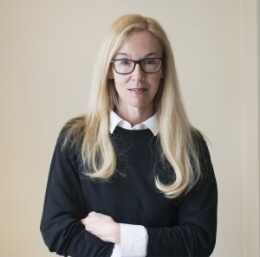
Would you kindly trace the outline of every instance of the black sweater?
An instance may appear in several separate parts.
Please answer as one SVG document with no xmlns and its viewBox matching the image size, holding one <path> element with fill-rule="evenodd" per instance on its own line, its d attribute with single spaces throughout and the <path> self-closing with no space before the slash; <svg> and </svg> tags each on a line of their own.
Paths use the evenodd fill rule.
<svg viewBox="0 0 260 257">
<path fill-rule="evenodd" d="M 209 256 L 214 248 L 216 237 L 217 207 L 217 187 L 215 177 L 206 143 L 202 137 L 198 137 L 197 143 L 200 150 L 200 159 L 203 176 L 195 187 L 187 194 L 177 199 L 168 199 L 155 187 L 154 178 L 156 174 L 163 182 L 170 182 L 174 179 L 171 168 L 167 163 L 162 163 L 158 136 L 154 136 L 150 130 L 133 131 L 117 128 L 111 137 L 118 158 L 117 173 L 108 183 L 101 180 L 90 180 L 87 176 L 82 174 L 83 168 L 79 152 L 68 146 L 65 150 L 61 150 L 62 136 L 58 139 L 50 169 L 41 224 L 41 231 L 45 242 L 49 249 L 61 255 L 77 257 L 111 257 L 114 244 L 102 241 L 85 230 L 84 226 L 80 223 L 80 219 L 85 218 L 90 211 L 94 211 L 111 216 L 116 222 L 142 225 L 146 227 L 148 232 L 148 241 L 147 256 Z"/>
</svg>

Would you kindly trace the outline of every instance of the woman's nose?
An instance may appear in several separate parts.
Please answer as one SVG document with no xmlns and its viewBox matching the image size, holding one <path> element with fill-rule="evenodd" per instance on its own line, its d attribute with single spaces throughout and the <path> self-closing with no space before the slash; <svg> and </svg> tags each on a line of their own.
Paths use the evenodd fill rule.
<svg viewBox="0 0 260 257">
<path fill-rule="evenodd" d="M 140 79 L 142 79 L 144 76 L 145 75 L 142 69 L 141 68 L 140 63 L 137 63 L 133 72 L 132 73 L 133 78 Z"/>
</svg>

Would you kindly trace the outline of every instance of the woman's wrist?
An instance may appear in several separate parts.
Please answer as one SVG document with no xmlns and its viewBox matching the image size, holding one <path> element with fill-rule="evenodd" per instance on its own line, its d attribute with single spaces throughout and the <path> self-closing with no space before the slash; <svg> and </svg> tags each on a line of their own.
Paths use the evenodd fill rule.
<svg viewBox="0 0 260 257">
<path fill-rule="evenodd" d="M 115 222 L 113 232 L 114 230 L 114 238 L 113 243 L 118 244 L 122 243 L 121 242 L 120 228 L 120 224 Z"/>
</svg>

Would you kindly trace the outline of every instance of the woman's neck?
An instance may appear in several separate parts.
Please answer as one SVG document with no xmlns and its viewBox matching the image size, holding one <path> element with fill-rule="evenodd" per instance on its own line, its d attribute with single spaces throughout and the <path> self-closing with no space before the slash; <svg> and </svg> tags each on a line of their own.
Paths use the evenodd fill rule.
<svg viewBox="0 0 260 257">
<path fill-rule="evenodd" d="M 132 108 L 126 109 L 118 108 L 117 110 L 116 108 L 116 113 L 123 119 L 131 124 L 131 126 L 142 123 L 143 122 L 149 118 L 154 114 L 153 110 L 150 109 L 150 110 L 143 108 Z"/>
</svg>

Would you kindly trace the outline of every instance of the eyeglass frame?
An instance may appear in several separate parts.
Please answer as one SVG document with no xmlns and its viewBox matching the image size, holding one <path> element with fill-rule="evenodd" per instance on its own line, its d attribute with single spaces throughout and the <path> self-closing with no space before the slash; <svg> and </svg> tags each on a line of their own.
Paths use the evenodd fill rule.
<svg viewBox="0 0 260 257">
<path fill-rule="evenodd" d="M 139 64 L 142 71 L 147 74 L 153 74 L 157 73 L 161 70 L 162 66 L 162 61 L 163 63 L 164 58 L 147 58 L 136 61 L 134 60 L 123 58 L 121 59 L 115 59 L 111 60 L 111 62 L 113 65 L 113 67 L 116 72 L 117 73 L 121 75 L 128 75 L 130 74 L 135 70 L 136 64 Z M 127 73 L 121 73 L 116 70 L 114 63 L 116 61 L 124 61 L 122 60 L 130 61 L 134 63 L 134 65 L 132 71 Z M 143 68 L 141 64 L 143 61 L 148 60 L 153 60 L 155 59 L 160 60 L 160 65 L 157 71 L 155 72 L 146 72 Z"/>
</svg>

